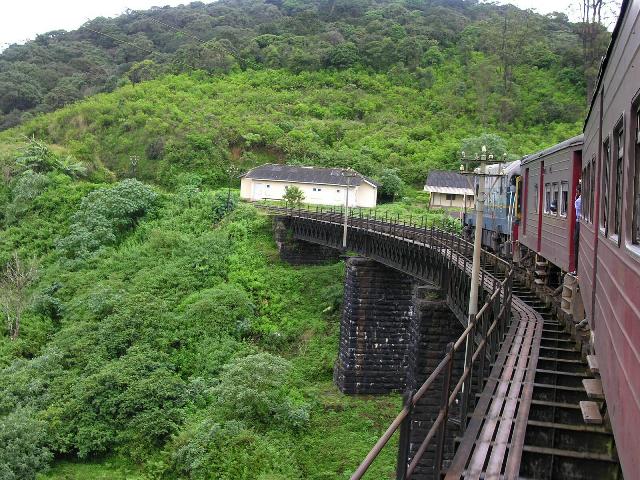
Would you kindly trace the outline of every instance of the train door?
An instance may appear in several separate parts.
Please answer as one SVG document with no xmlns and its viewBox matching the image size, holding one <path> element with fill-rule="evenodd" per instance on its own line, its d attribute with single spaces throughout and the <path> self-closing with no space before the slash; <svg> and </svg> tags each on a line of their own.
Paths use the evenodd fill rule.
<svg viewBox="0 0 640 480">
<path fill-rule="evenodd" d="M 572 176 L 568 201 L 569 229 L 568 239 L 569 259 L 570 271 L 577 271 L 578 247 L 579 226 L 576 213 L 575 204 L 577 193 L 577 189 L 580 182 L 582 163 L 582 158 L 581 151 L 575 151 L 573 155 Z"/>
</svg>

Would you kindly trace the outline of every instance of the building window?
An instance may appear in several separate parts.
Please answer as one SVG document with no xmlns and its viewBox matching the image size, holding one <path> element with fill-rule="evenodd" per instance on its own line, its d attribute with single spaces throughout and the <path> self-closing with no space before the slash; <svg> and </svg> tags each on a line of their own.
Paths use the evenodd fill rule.
<svg viewBox="0 0 640 480">
<path fill-rule="evenodd" d="M 270 185 L 268 184 L 265 186 L 268 188 L 270 188 Z"/>
<path fill-rule="evenodd" d="M 337 189 L 336 192 L 339 193 L 340 193 L 340 189 Z"/>
<path fill-rule="evenodd" d="M 551 213 L 550 206 L 551 208 L 551 185 L 552 184 L 549 183 L 545 184 L 545 192 L 544 205 L 543 212 L 548 214 Z"/>
<path fill-rule="evenodd" d="M 632 238 L 632 242 L 635 244 L 640 244 L 640 100 L 635 106 L 635 136 L 635 151 L 634 153 L 635 157 L 634 161 L 635 165 L 634 176 L 634 194 L 633 215 Z"/>
<path fill-rule="evenodd" d="M 537 184 L 535 184 L 534 187 L 534 200 L 533 211 L 534 213 L 538 213 L 539 203 L 540 198 L 539 195 L 539 188 Z"/>
<path fill-rule="evenodd" d="M 561 182 L 561 195 L 560 212 L 560 216 L 565 217 L 567 216 L 569 201 L 569 186 L 568 182 Z"/>
<path fill-rule="evenodd" d="M 614 206 L 615 210 L 613 213 L 614 234 L 619 236 L 621 232 L 622 214 L 623 173 L 624 155 L 624 129 L 621 122 L 615 129 L 614 134 L 616 156 L 615 167 L 615 189 Z"/>
<path fill-rule="evenodd" d="M 608 235 L 609 201 L 610 170 L 611 154 L 611 149 L 610 140 L 607 138 L 603 144 L 603 168 L 602 185 L 601 189 L 602 193 L 601 210 L 602 211 L 600 225 L 604 232 L 605 236 Z"/>
<path fill-rule="evenodd" d="M 315 187 L 314 187 L 313 190 L 315 192 L 319 192 L 323 189 Z M 338 191 L 339 193 L 339 190 Z"/>
<path fill-rule="evenodd" d="M 455 200 L 455 194 L 446 194 L 446 199 L 447 201 L 451 201 Z"/>
</svg>

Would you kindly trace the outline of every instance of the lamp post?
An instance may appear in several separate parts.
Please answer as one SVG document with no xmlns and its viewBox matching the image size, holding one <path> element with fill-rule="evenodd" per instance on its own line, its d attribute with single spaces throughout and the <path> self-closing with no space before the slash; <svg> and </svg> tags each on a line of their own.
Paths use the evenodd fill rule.
<svg viewBox="0 0 640 480">
<path fill-rule="evenodd" d="M 346 250 L 347 246 L 348 217 L 349 205 L 349 191 L 351 183 L 351 178 L 355 177 L 356 173 L 349 168 L 343 171 L 342 174 L 346 179 L 345 207 L 344 216 L 343 239 L 342 244 L 343 250 Z"/>
</svg>

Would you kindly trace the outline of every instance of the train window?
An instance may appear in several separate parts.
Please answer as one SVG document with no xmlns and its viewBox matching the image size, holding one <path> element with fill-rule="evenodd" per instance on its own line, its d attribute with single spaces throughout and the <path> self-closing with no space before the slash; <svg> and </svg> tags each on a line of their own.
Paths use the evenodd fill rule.
<svg viewBox="0 0 640 480">
<path fill-rule="evenodd" d="M 610 174 L 609 176 L 611 157 L 611 147 L 609 138 L 607 138 L 603 144 L 603 168 L 602 185 L 601 189 L 602 193 L 601 210 L 602 212 L 600 222 L 600 226 L 605 235 L 608 235 L 609 203 L 609 196 Z"/>
<path fill-rule="evenodd" d="M 632 242 L 635 244 L 640 244 L 640 103 L 636 103 L 635 108 L 635 150 L 634 191 L 633 217 L 632 236 Z"/>
<path fill-rule="evenodd" d="M 545 192 L 544 205 L 543 212 L 547 214 L 551 212 L 550 208 L 551 204 L 551 185 L 552 184 L 549 183 L 545 184 Z"/>
<path fill-rule="evenodd" d="M 594 210 L 595 212 L 594 203 L 595 195 L 593 191 L 593 187 L 596 183 L 596 160 L 594 155 L 591 163 L 590 174 L 590 189 L 591 189 L 589 197 L 589 222 L 593 224 L 594 216 Z"/>
<path fill-rule="evenodd" d="M 537 184 L 535 184 L 534 187 L 534 200 L 533 211 L 534 213 L 538 213 L 539 203 L 540 198 L 539 195 L 539 188 Z"/>
<path fill-rule="evenodd" d="M 558 183 L 554 182 L 552 185 L 552 196 L 550 208 L 551 214 L 556 215 L 557 215 L 558 211 L 559 201 L 559 187 Z"/>
<path fill-rule="evenodd" d="M 616 156 L 615 163 L 615 190 L 613 220 L 614 234 L 619 236 L 621 231 L 622 215 L 623 168 L 624 160 L 624 129 L 621 122 L 615 129 L 614 134 Z"/>
<path fill-rule="evenodd" d="M 561 193 L 560 214 L 563 218 L 567 216 L 569 200 L 569 186 L 568 182 L 561 182 Z"/>
<path fill-rule="evenodd" d="M 582 210 L 580 213 L 580 217 L 584 221 L 587 217 L 586 213 L 587 211 L 587 205 L 589 202 L 585 199 L 589 199 L 589 178 L 587 175 L 587 167 L 583 168 L 580 176 L 583 180 L 582 191 L 583 191 L 582 196 L 582 206 L 583 204 Z"/>
</svg>

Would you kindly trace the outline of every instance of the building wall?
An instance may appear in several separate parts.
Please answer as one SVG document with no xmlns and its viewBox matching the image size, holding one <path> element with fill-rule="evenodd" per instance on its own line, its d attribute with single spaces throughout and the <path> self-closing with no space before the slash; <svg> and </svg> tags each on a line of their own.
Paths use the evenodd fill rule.
<svg viewBox="0 0 640 480">
<path fill-rule="evenodd" d="M 434 208 L 464 208 L 464 195 L 454 195 L 454 200 L 447 200 L 447 194 L 442 193 L 432 192 L 430 195 L 430 206 Z M 466 198 L 467 202 L 467 208 L 473 208 L 473 196 L 467 194 Z"/>
<path fill-rule="evenodd" d="M 585 306 L 594 334 L 601 375 L 618 451 L 625 478 L 640 478 L 640 463 L 637 459 L 640 416 L 640 305 L 637 298 L 640 287 L 640 246 L 632 244 L 631 229 L 634 189 L 633 180 L 635 172 L 633 103 L 640 95 L 640 14 L 640 0 L 630 3 L 598 91 L 594 107 L 585 125 L 585 148 L 582 158 L 583 169 L 594 161 L 597 166 L 594 222 L 581 222 L 580 241 L 579 279 Z M 603 143 L 613 132 L 620 119 L 624 122 L 625 153 L 623 162 L 622 193 L 622 224 L 620 237 L 613 236 L 613 209 L 615 194 L 615 148 L 612 148 L 609 190 L 610 194 L 609 227 L 610 232 L 607 236 L 599 225 L 602 218 Z M 583 191 L 583 214 L 585 208 Z"/>
<path fill-rule="evenodd" d="M 321 184 L 315 184 L 288 182 L 242 178 L 240 195 L 242 199 L 253 201 L 268 199 L 273 200 L 278 200 L 283 198 L 287 186 L 297 186 L 304 194 L 304 203 L 312 204 L 333 205 L 339 206 L 345 204 L 346 186 Z M 376 206 L 377 200 L 377 189 L 364 181 L 361 185 L 349 188 L 349 205 L 353 207 L 363 207 L 372 208 Z"/>
</svg>

